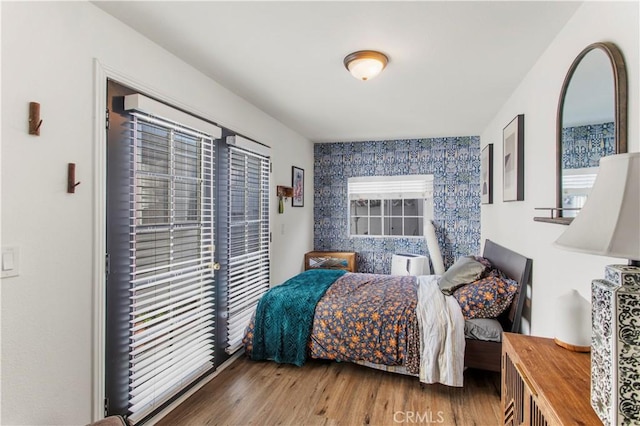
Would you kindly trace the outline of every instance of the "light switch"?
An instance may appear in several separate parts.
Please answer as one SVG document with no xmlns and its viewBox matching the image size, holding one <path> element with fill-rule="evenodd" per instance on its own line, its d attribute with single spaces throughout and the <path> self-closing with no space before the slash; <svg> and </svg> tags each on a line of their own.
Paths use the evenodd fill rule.
<svg viewBox="0 0 640 426">
<path fill-rule="evenodd" d="M 6 247 L 2 249 L 1 268 L 1 278 L 7 278 L 17 276 L 19 275 L 19 247 Z"/>
<path fill-rule="evenodd" d="M 2 271 L 10 271 L 14 269 L 14 255 L 13 251 L 2 252 Z"/>
</svg>

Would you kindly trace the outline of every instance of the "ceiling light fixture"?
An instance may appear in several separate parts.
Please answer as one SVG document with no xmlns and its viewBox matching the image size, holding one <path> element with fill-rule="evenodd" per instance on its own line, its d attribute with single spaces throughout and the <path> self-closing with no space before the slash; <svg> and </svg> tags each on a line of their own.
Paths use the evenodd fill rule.
<svg viewBox="0 0 640 426">
<path fill-rule="evenodd" d="M 388 57 L 380 52 L 369 50 L 361 50 L 347 55 L 344 59 L 344 65 L 355 78 L 365 81 L 373 78 L 379 74 L 386 66 L 388 62 Z"/>
</svg>

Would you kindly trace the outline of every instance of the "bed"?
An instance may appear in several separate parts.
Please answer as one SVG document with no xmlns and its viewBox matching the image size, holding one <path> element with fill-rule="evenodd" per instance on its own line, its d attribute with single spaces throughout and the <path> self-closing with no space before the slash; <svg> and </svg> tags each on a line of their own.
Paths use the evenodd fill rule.
<svg viewBox="0 0 640 426">
<path fill-rule="evenodd" d="M 307 271 L 270 290 L 261 300 L 244 338 L 245 352 L 252 358 L 302 365 L 307 358 L 354 362 L 378 369 L 417 376 L 425 383 L 441 383 L 451 386 L 462 386 L 463 367 L 500 371 L 501 359 L 501 331 L 518 332 L 526 293 L 526 285 L 530 283 L 532 260 L 487 239 L 482 256 L 467 256 L 458 260 L 443 276 L 399 276 L 353 273 L 340 270 L 315 270 Z M 488 312 L 501 312 L 491 319 L 482 318 L 464 319 L 475 314 L 477 308 Z M 496 303 L 475 303 L 472 298 L 479 295 L 487 300 L 500 299 L 501 307 Z M 483 329 L 474 331 L 478 324 L 484 325 L 491 324 L 489 337 Z"/>
</svg>

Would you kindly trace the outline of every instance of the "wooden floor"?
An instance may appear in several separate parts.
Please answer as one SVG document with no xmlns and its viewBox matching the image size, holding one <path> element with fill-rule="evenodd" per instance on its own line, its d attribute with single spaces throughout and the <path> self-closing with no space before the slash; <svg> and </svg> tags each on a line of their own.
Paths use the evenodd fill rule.
<svg viewBox="0 0 640 426">
<path fill-rule="evenodd" d="M 353 364 L 318 361 L 309 361 L 302 367 L 265 362 L 257 362 L 241 357 L 157 424 L 162 426 L 217 425 L 387 425 L 413 424 L 472 425 L 490 426 L 500 424 L 500 374 L 473 370 L 466 370 L 464 388 L 453 388 L 441 385 L 421 385 L 417 378 L 388 373 Z"/>
</svg>

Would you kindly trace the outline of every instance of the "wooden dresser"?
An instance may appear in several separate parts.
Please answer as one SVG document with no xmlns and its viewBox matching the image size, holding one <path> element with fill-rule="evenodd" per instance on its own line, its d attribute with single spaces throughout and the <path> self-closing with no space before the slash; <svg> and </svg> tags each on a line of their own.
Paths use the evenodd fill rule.
<svg viewBox="0 0 640 426">
<path fill-rule="evenodd" d="M 313 251 L 305 254 L 304 261 L 305 270 L 318 268 L 327 269 L 342 269 L 351 272 L 357 272 L 356 252 L 341 252 L 319 251 Z"/>
<path fill-rule="evenodd" d="M 590 404 L 590 354 L 569 351 L 555 344 L 552 339 L 509 333 L 504 333 L 502 348 L 502 404 L 504 425 L 530 425 L 534 426 L 557 425 L 598 425 L 602 424 Z"/>
</svg>

